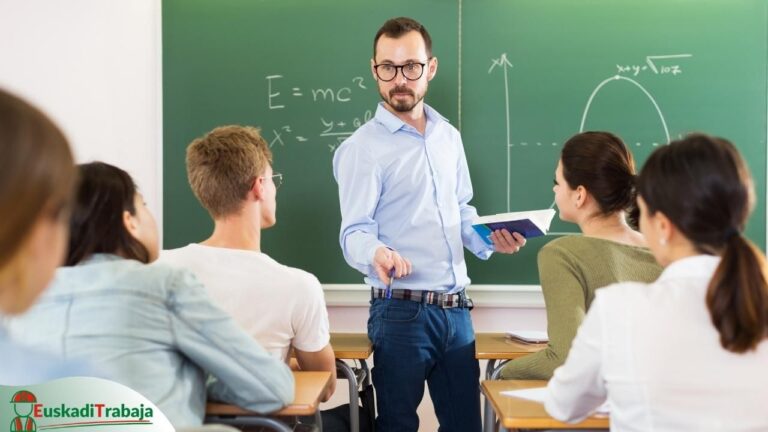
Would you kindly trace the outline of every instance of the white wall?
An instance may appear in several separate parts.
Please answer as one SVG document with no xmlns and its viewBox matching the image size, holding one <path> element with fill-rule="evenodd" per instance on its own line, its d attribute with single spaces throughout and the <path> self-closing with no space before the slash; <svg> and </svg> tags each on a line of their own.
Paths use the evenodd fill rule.
<svg viewBox="0 0 768 432">
<path fill-rule="evenodd" d="M 161 142 L 162 137 L 161 82 L 161 17 L 160 0 L 65 0 L 0 0 L 0 86 L 21 95 L 39 106 L 61 126 L 73 145 L 78 162 L 102 160 L 127 170 L 138 184 L 155 216 L 161 221 Z"/>
</svg>

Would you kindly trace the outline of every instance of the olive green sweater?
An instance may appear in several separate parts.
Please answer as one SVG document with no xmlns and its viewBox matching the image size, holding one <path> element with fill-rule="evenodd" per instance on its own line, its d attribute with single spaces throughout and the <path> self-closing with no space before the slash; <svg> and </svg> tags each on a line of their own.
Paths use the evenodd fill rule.
<svg viewBox="0 0 768 432">
<path fill-rule="evenodd" d="M 547 311 L 549 344 L 544 350 L 509 362 L 501 372 L 502 379 L 549 379 L 556 368 L 563 364 L 570 349 L 572 341 L 594 298 L 595 290 L 614 283 L 627 281 L 650 282 L 656 280 L 662 270 L 648 249 L 623 244 L 599 238 L 580 236 L 567 236 L 552 241 L 543 247 L 538 254 L 538 268 Z"/>
</svg>

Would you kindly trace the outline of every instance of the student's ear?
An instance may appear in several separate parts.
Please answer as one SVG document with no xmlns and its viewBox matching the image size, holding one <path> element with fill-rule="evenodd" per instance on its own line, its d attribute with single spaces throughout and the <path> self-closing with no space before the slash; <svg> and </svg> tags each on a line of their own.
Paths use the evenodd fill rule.
<svg viewBox="0 0 768 432">
<path fill-rule="evenodd" d="M 666 245 L 671 240 L 672 235 L 678 230 L 666 215 L 660 211 L 657 211 L 653 218 L 653 222 L 655 225 L 657 236 L 661 245 Z"/>
<path fill-rule="evenodd" d="M 139 227 L 137 223 L 135 218 L 129 211 L 125 210 L 122 217 L 124 226 L 126 229 L 133 237 L 138 238 L 139 232 Z"/>
<path fill-rule="evenodd" d="M 253 196 L 255 200 L 260 200 L 264 193 L 264 186 L 265 176 L 257 176 L 254 180 L 250 192 Z"/>
<path fill-rule="evenodd" d="M 428 62 L 428 81 L 432 80 L 436 74 L 438 66 L 438 61 L 437 57 L 432 57 Z"/>
<path fill-rule="evenodd" d="M 585 205 L 588 197 L 588 193 L 585 187 L 580 184 L 575 190 L 574 200 L 574 204 L 577 209 L 579 209 Z"/>
</svg>

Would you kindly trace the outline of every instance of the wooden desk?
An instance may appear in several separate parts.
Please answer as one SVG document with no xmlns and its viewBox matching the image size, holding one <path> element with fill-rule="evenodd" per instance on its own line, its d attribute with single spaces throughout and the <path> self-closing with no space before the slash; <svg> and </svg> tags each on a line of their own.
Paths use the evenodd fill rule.
<svg viewBox="0 0 768 432">
<path fill-rule="evenodd" d="M 315 416 L 321 431 L 322 425 L 319 414 L 320 397 L 326 391 L 330 384 L 331 372 L 314 372 L 294 371 L 295 387 L 294 399 L 289 405 L 278 411 L 267 415 L 251 411 L 232 405 L 214 402 L 209 402 L 206 407 L 206 422 L 223 423 L 244 426 L 266 426 L 280 432 L 293 430 L 284 423 L 268 417 L 274 416 L 281 417 L 308 416 Z"/>
<path fill-rule="evenodd" d="M 334 351 L 335 357 L 339 359 L 362 360 L 368 359 L 372 353 L 372 344 L 368 338 L 367 334 L 361 333 L 331 333 L 330 338 L 330 342 Z"/>
<path fill-rule="evenodd" d="M 496 380 L 492 381 L 483 381 L 481 387 L 483 393 L 493 406 L 494 411 L 500 420 L 502 427 L 509 429 L 527 428 L 540 429 L 609 429 L 609 418 L 593 416 L 577 424 L 571 424 L 559 422 L 548 415 L 541 403 L 514 397 L 501 395 L 502 391 L 541 387 L 546 386 L 546 381 L 526 380 Z"/>
<path fill-rule="evenodd" d="M 488 361 L 485 371 L 485 380 L 492 380 L 497 379 L 499 373 L 507 361 L 522 357 L 546 348 L 547 344 L 525 344 L 520 342 L 509 340 L 504 333 L 476 333 L 475 338 L 476 350 L 476 359 L 487 359 Z M 495 423 L 493 409 L 487 397 L 484 406 L 484 431 L 490 431 L 494 429 Z M 497 367 L 496 363 L 499 359 L 503 361 Z"/>
<path fill-rule="evenodd" d="M 370 357 L 373 351 L 372 344 L 368 338 L 367 334 L 361 333 L 331 333 L 330 340 L 336 359 L 337 373 L 348 380 L 350 399 L 350 426 L 351 432 L 359 432 L 359 409 L 358 411 L 360 386 L 371 384 L 370 372 L 368 368 L 366 360 Z M 355 360 L 360 362 L 360 367 L 356 368 L 350 367 L 344 360 Z"/>
<path fill-rule="evenodd" d="M 509 340 L 504 333 L 478 333 L 475 335 L 476 341 L 476 359 L 504 360 L 510 360 L 525 356 L 529 354 L 537 352 L 545 348 L 547 344 L 527 344 L 515 341 Z"/>
</svg>

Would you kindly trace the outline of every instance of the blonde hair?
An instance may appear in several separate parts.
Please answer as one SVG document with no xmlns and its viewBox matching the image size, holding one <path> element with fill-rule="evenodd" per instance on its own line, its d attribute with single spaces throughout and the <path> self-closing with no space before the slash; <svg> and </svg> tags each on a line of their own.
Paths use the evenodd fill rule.
<svg viewBox="0 0 768 432">
<path fill-rule="evenodd" d="M 41 217 L 56 219 L 66 216 L 71 202 L 77 176 L 72 154 L 66 138 L 57 126 L 43 113 L 20 98 L 0 89 L 0 167 L 0 212 L 3 216 L 3 221 L 0 225 L 0 283 L 20 287 L 25 284 L 23 271 L 26 261 L 23 251 L 25 242 Z"/>
<path fill-rule="evenodd" d="M 247 126 L 230 125 L 218 127 L 192 142 L 187 149 L 186 158 L 187 174 L 192 191 L 203 206 L 215 218 L 225 216 L 239 212 L 243 202 L 255 179 L 264 173 L 267 167 L 272 161 L 272 154 L 267 143 L 261 135 L 258 128 Z"/>
</svg>

